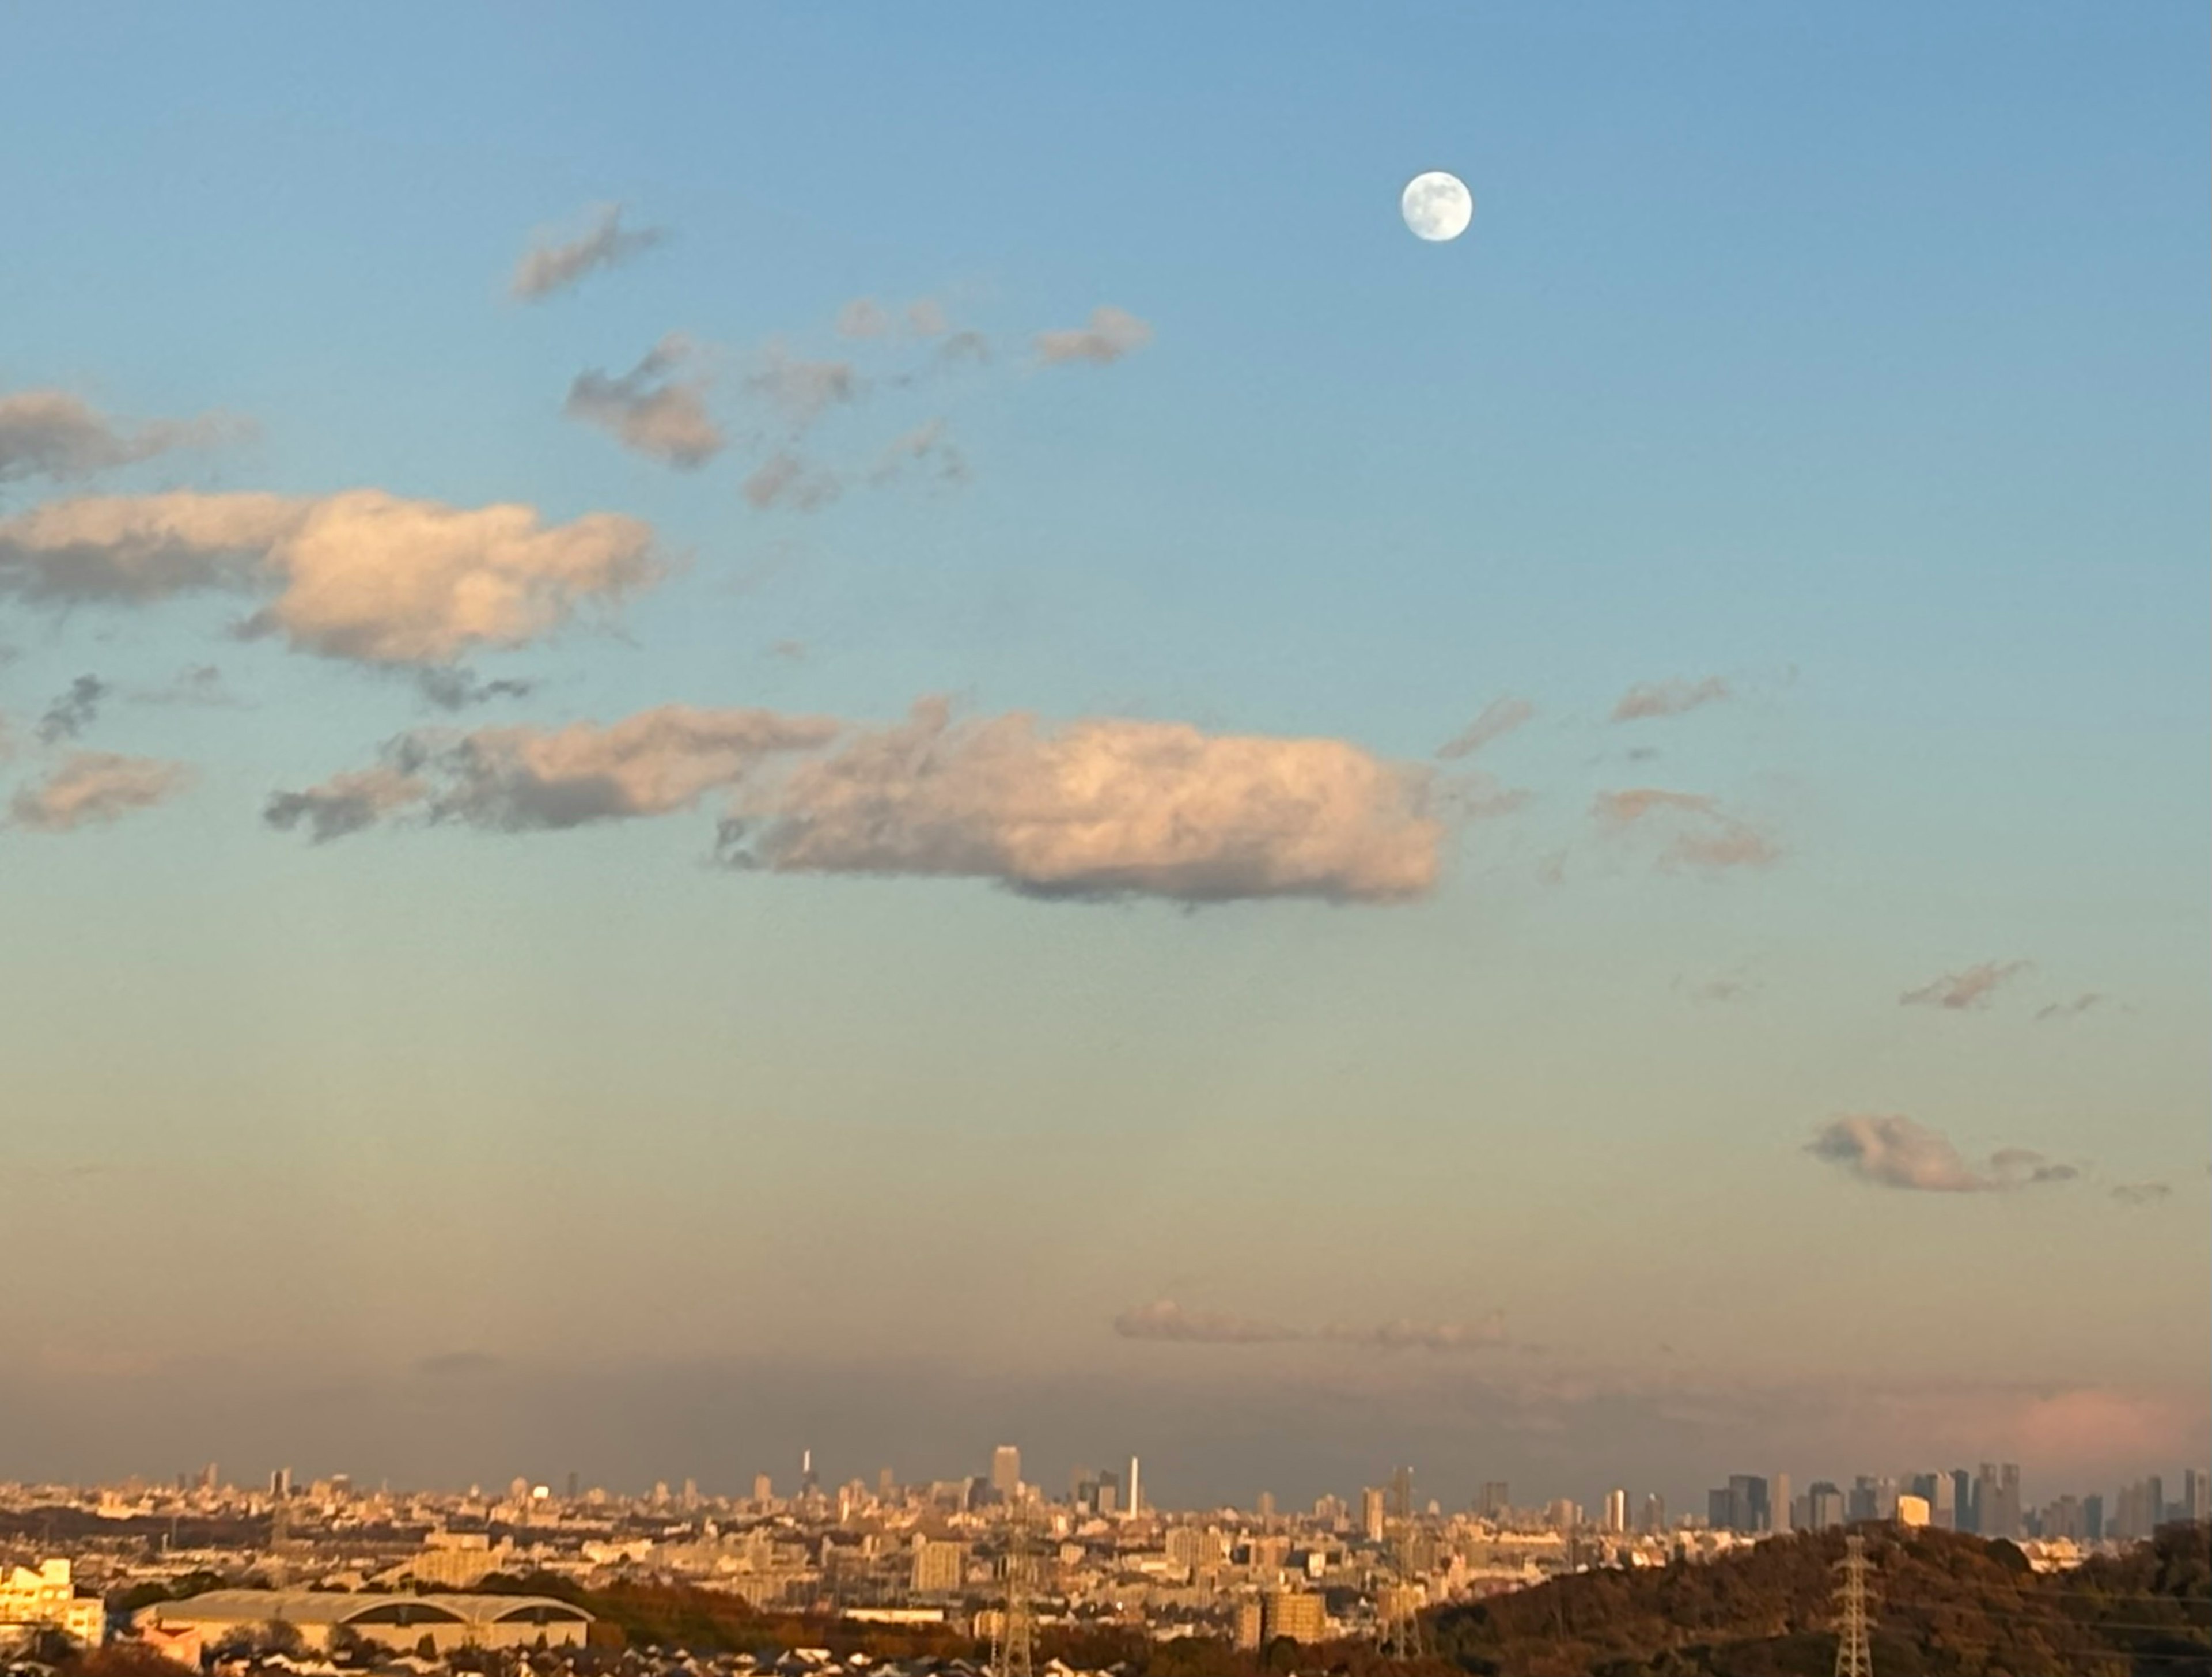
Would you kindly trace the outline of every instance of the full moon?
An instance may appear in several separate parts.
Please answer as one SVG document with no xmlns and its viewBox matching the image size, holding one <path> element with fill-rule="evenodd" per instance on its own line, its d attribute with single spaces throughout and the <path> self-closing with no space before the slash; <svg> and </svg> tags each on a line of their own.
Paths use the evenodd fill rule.
<svg viewBox="0 0 2212 1677">
<path fill-rule="evenodd" d="M 1472 197 L 1465 184 L 1452 173 L 1433 170 L 1419 175 L 1407 183 L 1401 195 L 1401 211 L 1407 226 L 1414 234 L 1427 241 L 1447 241 L 1459 237 L 1470 224 L 1474 209 Z"/>
</svg>

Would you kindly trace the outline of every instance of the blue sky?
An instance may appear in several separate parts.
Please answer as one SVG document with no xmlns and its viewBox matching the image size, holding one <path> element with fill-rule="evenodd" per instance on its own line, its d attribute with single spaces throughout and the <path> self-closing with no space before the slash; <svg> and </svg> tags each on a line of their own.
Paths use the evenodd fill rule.
<svg viewBox="0 0 2212 1677">
<path fill-rule="evenodd" d="M 1972 6 L 1832 14 L 1615 7 L 1146 10 L 1106 16 L 734 8 L 15 14 L 0 61 L 0 402 L 65 392 L 110 428 L 223 415 L 182 445 L 96 471 L 9 471 L 0 422 L 0 1024 L 33 1250 L 109 1230 L 62 1293 L 0 1305 L 0 1327 L 43 1360 L 0 1383 L 0 1413 L 52 1439 L 0 1473 L 161 1469 L 210 1455 L 459 1480 L 561 1470 L 744 1480 L 796 1449 L 829 1388 L 914 1393 L 807 1436 L 938 1473 L 1017 1429 L 1042 1462 L 1147 1451 L 1163 1495 L 1311 1494 L 1417 1448 L 1436 1476 L 1651 1484 L 1683 1496 L 1747 1449 L 1802 1474 L 2016 1450 L 2055 1479 L 2168 1466 L 2206 1451 L 2207 464 L 2206 19 L 2191 9 Z M 412 501 L 649 525 L 657 581 L 581 590 L 550 625 L 401 658 L 348 652 L 276 581 L 288 537 L 247 541 L 235 587 L 106 601 L 25 586 L 41 508 L 265 490 L 295 506 L 360 488 Z M 820 720 L 837 738 L 556 831 L 466 805 L 481 753 L 673 704 Z M 1172 794 L 1206 880 L 1091 853 L 1067 901 L 1007 858 L 1052 750 L 1153 749 L 1169 723 L 1198 731 L 1187 780 L 1136 779 L 1101 846 L 1133 845 Z M 1000 860 L 951 866 L 908 831 L 804 859 L 918 699 L 950 698 L 961 831 Z M 563 413 L 574 380 L 629 370 L 668 336 L 724 447 L 685 471 Z M 328 844 L 264 820 L 269 799 L 374 769 L 406 737 L 438 786 Z M 580 239 L 611 204 L 660 241 L 533 303 L 508 295 L 525 251 Z M 1468 180 L 1473 230 L 1429 246 L 1397 222 L 1398 187 L 1430 167 Z M 456 1442 L 453 1353 L 540 1403 L 498 1437 Z M 796 420 L 762 381 L 790 367 L 846 369 L 856 395 Z M 779 451 L 842 488 L 813 511 L 743 492 Z M 254 1401 L 179 1415 L 170 1390 L 265 1358 Z M 422 698 L 422 666 L 531 687 L 452 714 Z M 860 298 L 935 309 L 944 332 L 840 333 Z M 1120 309 L 1142 340 L 1097 362 L 1039 346 Z M 57 815 L 70 775 L 138 775 L 143 799 Z M 1466 759 L 1432 754 L 1499 699 L 1533 714 Z M 715 866 L 716 822 L 736 801 L 769 866 Z M 1281 1412 L 1258 1440 L 1210 1419 L 1261 1385 Z M 106 691 L 76 732 L 40 723 L 82 675 Z M 687 1431 L 670 1391 L 760 1392 Z M 1673 683 L 1679 714 L 1609 720 L 1638 684 Z M 1267 884 L 1319 843 L 1334 860 L 1314 890 Z M 1327 786 L 1342 829 L 1315 829 L 1292 787 Z M 382 1394 L 339 1425 L 313 1393 Z M 1961 1006 L 1899 1004 L 1949 975 Z"/>
</svg>

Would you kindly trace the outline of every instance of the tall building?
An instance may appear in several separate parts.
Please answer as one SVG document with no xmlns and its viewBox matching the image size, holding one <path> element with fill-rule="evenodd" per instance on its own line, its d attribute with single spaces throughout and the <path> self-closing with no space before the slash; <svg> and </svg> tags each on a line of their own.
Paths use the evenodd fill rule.
<svg viewBox="0 0 2212 1677">
<path fill-rule="evenodd" d="M 76 1594 L 71 1562 L 66 1559 L 44 1559 L 35 1571 L 18 1565 L 0 1576 L 0 1632 L 16 1633 L 29 1630 L 49 1629 L 58 1631 L 80 1645 L 96 1649 L 105 1638 L 106 1615 L 102 1599 L 97 1595 L 80 1597 Z"/>
<path fill-rule="evenodd" d="M 1628 1527 L 1628 1494 L 1624 1488 L 1616 1487 L 1606 1494 L 1601 1528 L 1610 1534 L 1625 1534 Z"/>
<path fill-rule="evenodd" d="M 2005 1463 L 2001 1467 L 1999 1480 L 1999 1513 L 2000 1528 L 1994 1535 L 2015 1540 L 2023 1535 L 2023 1509 L 2020 1468 L 2018 1463 Z"/>
<path fill-rule="evenodd" d="M 282 1500 L 290 1498 L 292 1473 L 289 1467 L 276 1468 L 271 1473 L 270 1480 L 270 1494 L 272 1499 Z"/>
<path fill-rule="evenodd" d="M 1955 1529 L 1963 1533 L 1978 1534 L 1981 1529 L 1981 1511 L 1977 1497 L 1978 1483 L 1966 1469 L 1958 1468 L 1950 1473 L 1954 1486 Z"/>
<path fill-rule="evenodd" d="M 2191 1522 L 2203 1523 L 2212 1521 L 2212 1475 L 2201 1468 L 2185 1469 L 2184 1482 L 2183 1517 Z"/>
<path fill-rule="evenodd" d="M 1320 1594 L 1285 1589 L 1265 1591 L 1261 1599 L 1261 1645 L 1270 1645 L 1280 1638 L 1301 1644 L 1316 1644 L 1328 1639 L 1325 1600 Z"/>
<path fill-rule="evenodd" d="M 1021 1485 L 1021 1460 L 1018 1447 L 1009 1444 L 997 1446 L 994 1453 L 990 1477 L 991 1488 L 1003 1499 L 1012 1500 L 1018 1493 Z"/>
<path fill-rule="evenodd" d="M 2106 1535 L 2104 1498 L 2101 1494 L 2093 1493 L 2084 1498 L 2082 1504 L 2082 1522 L 2084 1540 L 2093 1543 L 2101 1542 Z"/>
<path fill-rule="evenodd" d="M 1791 1530 L 1791 1481 L 1787 1473 L 1773 1474 L 1770 1483 L 1769 1510 L 1769 1529 L 1778 1532 Z"/>
<path fill-rule="evenodd" d="M 1772 1530 L 1772 1515 L 1767 1480 L 1756 1475 L 1732 1475 L 1726 1488 L 1709 1492 L 1708 1507 L 1709 1523 L 1715 1528 L 1749 1534 Z"/>
<path fill-rule="evenodd" d="M 1263 1526 L 1273 1524 L 1276 1513 L 1275 1500 L 1272 1492 L 1262 1491 L 1258 1496 L 1255 1505 L 1255 1516 Z"/>
<path fill-rule="evenodd" d="M 1133 1454 L 1129 1458 L 1128 1467 L 1127 1510 L 1129 1516 L 1133 1518 L 1143 1513 L 1139 1457 Z"/>
<path fill-rule="evenodd" d="M 966 1546 L 955 1542 L 921 1538 L 914 1546 L 910 1588 L 917 1595 L 937 1595 L 957 1594 L 964 1586 L 967 1554 Z"/>
<path fill-rule="evenodd" d="M 753 1484 L 753 1502 L 764 1507 L 774 1501 L 772 1477 L 765 1473 L 756 1475 Z"/>
<path fill-rule="evenodd" d="M 1510 1507 L 1510 1484 L 1505 1481 L 1486 1481 L 1482 1486 L 1477 1510 L 1484 1518 L 1493 1520 L 1502 1518 Z"/>
<path fill-rule="evenodd" d="M 1845 1524 L 1846 1505 L 1844 1493 L 1832 1481 L 1815 1481 L 1809 1488 L 1807 1496 L 1807 1522 L 1808 1528 L 1816 1532 L 1840 1528 Z"/>
<path fill-rule="evenodd" d="M 1364 1537 L 1370 1542 L 1380 1543 L 1385 1536 L 1385 1493 L 1380 1487 L 1366 1487 L 1361 1492 L 1361 1528 Z"/>
</svg>

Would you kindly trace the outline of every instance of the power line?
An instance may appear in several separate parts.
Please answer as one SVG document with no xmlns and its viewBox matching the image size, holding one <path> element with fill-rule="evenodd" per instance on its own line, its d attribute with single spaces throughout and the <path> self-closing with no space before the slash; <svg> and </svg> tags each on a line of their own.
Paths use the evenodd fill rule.
<svg viewBox="0 0 2212 1677">
<path fill-rule="evenodd" d="M 1843 1613 L 1838 1626 L 1840 1635 L 1834 1667 L 1834 1677 L 1873 1677 L 1867 1610 L 1865 1541 L 1862 1535 L 1854 1532 L 1846 1537 L 1846 1557 L 1840 1565 L 1844 1578 L 1838 1593 Z"/>
</svg>

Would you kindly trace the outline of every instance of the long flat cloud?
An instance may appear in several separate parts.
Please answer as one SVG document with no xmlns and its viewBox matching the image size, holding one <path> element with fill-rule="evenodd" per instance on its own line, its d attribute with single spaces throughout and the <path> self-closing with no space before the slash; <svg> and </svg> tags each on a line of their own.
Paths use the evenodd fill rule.
<svg viewBox="0 0 2212 1677">
<path fill-rule="evenodd" d="M 0 395 L 0 483 L 36 477 L 66 482 L 141 461 L 174 449 L 213 444 L 237 428 L 237 422 L 212 415 L 189 420 L 157 420 L 131 428 L 113 419 L 70 392 L 40 388 Z"/>
<path fill-rule="evenodd" d="M 1954 1012 L 1984 1007 L 1996 990 L 2008 980 L 2029 969 L 2033 963 L 2023 959 L 2006 962 L 1984 962 L 1954 973 L 1946 974 L 1899 994 L 1899 1006 L 1930 1006 Z"/>
<path fill-rule="evenodd" d="M 1182 1344 L 1246 1345 L 1313 1341 L 1383 1352 L 1415 1350 L 1447 1355 L 1492 1350 L 1511 1344 L 1500 1311 L 1471 1322 L 1425 1322 L 1401 1319 L 1367 1327 L 1332 1322 L 1316 1332 L 1267 1320 L 1187 1308 L 1170 1298 L 1164 1297 L 1125 1310 L 1113 1319 L 1112 1328 L 1118 1337 Z"/>
<path fill-rule="evenodd" d="M 1209 1311 L 1187 1309 L 1171 1299 L 1163 1298 L 1121 1312 L 1113 1320 L 1113 1331 L 1121 1338 L 1194 1344 L 1257 1344 L 1285 1341 L 1302 1337 L 1298 1331 L 1276 1323 Z"/>
<path fill-rule="evenodd" d="M 365 488 L 321 497 L 182 491 L 141 496 L 90 496 L 51 502 L 0 522 L 0 592 L 49 603 L 143 602 L 210 589 L 264 598 L 246 629 L 280 635 L 297 650 L 375 664 L 447 664 L 472 648 L 518 647 L 550 634 L 588 602 L 611 602 L 660 578 L 650 526 L 616 513 L 590 513 L 566 524 L 545 525 L 532 507 L 509 503 L 465 509 Z"/>
<path fill-rule="evenodd" d="M 434 818 L 512 831 L 672 813 L 725 787 L 732 793 L 719 847 L 729 864 L 774 872 L 954 876 L 991 879 L 1039 897 L 1152 896 L 1194 903 L 1282 896 L 1378 903 L 1419 896 L 1436 883 L 1446 827 L 1431 811 L 1426 772 L 1381 761 L 1344 740 L 1207 734 L 1187 725 L 1107 719 L 1046 727 L 1025 713 L 958 722 L 943 700 L 927 700 L 898 726 L 855 728 L 826 717 L 666 706 L 609 725 L 417 731 L 391 742 L 381 765 L 271 799 L 265 812 L 271 823 L 333 839 L 411 808 Z"/>
<path fill-rule="evenodd" d="M 666 337 L 627 373 L 614 376 L 594 368 L 580 374 L 573 382 L 563 408 L 566 416 L 601 428 L 634 452 L 682 470 L 701 467 L 724 447 L 726 438 L 707 410 L 705 380 L 675 376 L 696 358 L 690 342 L 678 334 Z"/>
<path fill-rule="evenodd" d="M 1732 691 L 1726 679 L 1715 676 L 1692 681 L 1680 678 L 1639 684 L 1626 691 L 1613 708 L 1610 720 L 1616 722 L 1676 716 L 1705 705 L 1727 699 Z"/>
<path fill-rule="evenodd" d="M 542 234 L 524 253 L 510 278 L 509 295 L 517 301 L 534 303 L 568 289 L 594 271 L 617 264 L 662 241 L 665 235 L 660 228 L 626 228 L 623 226 L 623 205 L 610 204 L 595 207 L 583 232 L 568 240 Z"/>
<path fill-rule="evenodd" d="M 174 762 L 82 750 L 68 756 L 46 778 L 19 788 L 9 803 L 11 824 L 35 832 L 62 833 L 109 822 L 165 802 L 187 789 L 194 777 L 190 767 Z"/>
<path fill-rule="evenodd" d="M 426 731 L 403 736 L 387 747 L 385 764 L 339 776 L 302 792 L 277 793 L 264 808 L 264 819 L 283 829 L 303 827 L 319 842 L 343 836 L 417 805 L 431 818 L 505 831 L 566 829 L 596 822 L 662 815 L 692 806 L 708 791 L 732 785 L 770 756 L 823 746 L 838 732 L 835 720 L 750 709 L 703 709 L 671 704 L 643 712 L 607 726 L 581 721 L 553 731 L 524 726 L 487 727 L 460 734 Z"/>
<path fill-rule="evenodd" d="M 1109 365 L 1147 345 L 1153 337 L 1152 327 L 1126 310 L 1109 305 L 1095 308 L 1087 323 L 1082 327 L 1048 331 L 1036 334 L 1031 345 L 1039 362 L 1047 365 L 1083 362 L 1097 365 Z"/>
<path fill-rule="evenodd" d="M 1593 802 L 1592 815 L 1601 829 L 1615 835 L 1647 827 L 1660 830 L 1666 839 L 1659 858 L 1662 867 L 1711 872 L 1769 866 L 1781 857 L 1780 847 L 1768 834 L 1723 809 L 1711 796 L 1653 787 L 1599 792 Z"/>
<path fill-rule="evenodd" d="M 2033 1150 L 2006 1147 L 1992 1154 L 1985 1166 L 1972 1166 L 1945 1136 L 1901 1115 L 1844 1115 L 1825 1125 L 1807 1145 L 1805 1151 L 1875 1187 L 1915 1191 L 1946 1193 L 1999 1192 L 2072 1180 L 2080 1174 L 2075 1166 L 2052 1163 Z"/>
<path fill-rule="evenodd" d="M 957 876 L 994 879 L 1030 895 L 1084 897 L 1152 895 L 1194 902 L 1290 896 L 1373 903 L 1421 896 L 1437 882 L 1444 826 L 1428 809 L 1428 780 L 1421 771 L 1384 763 L 1343 740 L 1209 735 L 1184 724 L 1096 719 L 1048 730 L 1025 713 L 957 723 L 942 700 L 919 703 L 906 723 L 852 736 L 831 756 L 805 762 L 757 795 L 742 796 L 724 832 L 724 854 L 735 864 L 781 872 Z"/>
</svg>

